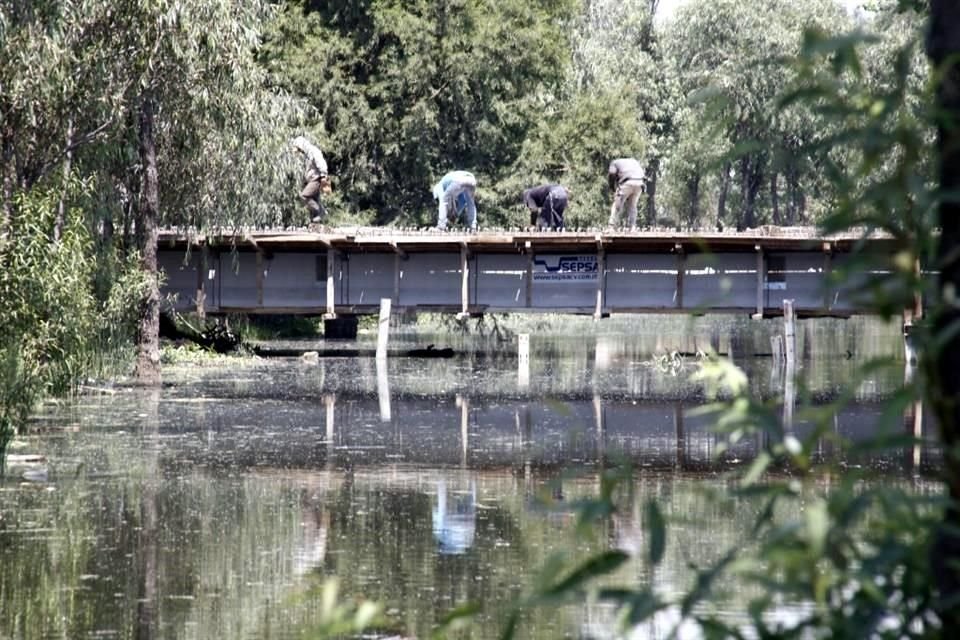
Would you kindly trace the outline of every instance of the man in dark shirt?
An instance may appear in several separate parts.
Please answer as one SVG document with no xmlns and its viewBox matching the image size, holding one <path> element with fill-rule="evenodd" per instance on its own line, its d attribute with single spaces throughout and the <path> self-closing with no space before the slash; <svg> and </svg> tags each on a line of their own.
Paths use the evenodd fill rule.
<svg viewBox="0 0 960 640">
<path fill-rule="evenodd" d="M 620 211 L 626 204 L 628 225 L 631 230 L 636 227 L 637 207 L 637 202 L 645 187 L 645 173 L 638 160 L 631 158 L 620 158 L 612 161 L 608 169 L 608 179 L 611 190 L 615 190 L 615 195 L 608 224 L 611 228 L 616 225 Z"/>
<path fill-rule="evenodd" d="M 530 211 L 530 225 L 540 228 L 548 228 L 556 230 L 563 230 L 563 215 L 568 203 L 569 193 L 565 187 L 555 184 L 545 184 L 523 191 L 523 200 L 525 205 Z"/>
</svg>

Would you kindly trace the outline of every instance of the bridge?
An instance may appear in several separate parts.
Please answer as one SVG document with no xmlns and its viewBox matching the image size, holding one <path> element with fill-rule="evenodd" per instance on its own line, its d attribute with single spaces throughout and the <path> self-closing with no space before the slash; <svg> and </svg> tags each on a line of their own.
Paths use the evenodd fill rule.
<svg viewBox="0 0 960 640">
<path fill-rule="evenodd" d="M 784 300 L 791 299 L 798 316 L 847 316 L 868 310 L 857 294 L 872 274 L 855 259 L 865 253 L 893 254 L 893 238 L 855 234 L 821 237 L 810 228 L 771 228 L 743 232 L 601 231 L 530 232 L 498 230 L 469 233 L 400 230 L 389 228 L 344 228 L 322 231 L 243 231 L 200 234 L 168 230 L 160 232 L 158 259 L 166 277 L 163 288 L 179 311 L 194 310 L 202 314 L 242 313 L 253 314 L 285 313 L 321 315 L 330 319 L 378 312 L 381 299 L 391 299 L 393 311 L 425 311 L 471 315 L 500 312 L 593 314 L 597 318 L 616 313 L 744 313 L 765 317 L 781 313 Z M 831 272 L 852 267 L 856 275 L 840 288 L 832 284 Z"/>
</svg>

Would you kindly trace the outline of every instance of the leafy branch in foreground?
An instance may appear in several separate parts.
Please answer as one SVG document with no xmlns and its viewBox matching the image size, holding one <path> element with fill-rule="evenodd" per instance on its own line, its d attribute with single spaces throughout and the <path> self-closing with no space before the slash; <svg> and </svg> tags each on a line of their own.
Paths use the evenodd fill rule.
<svg viewBox="0 0 960 640">
<path fill-rule="evenodd" d="M 752 500 L 759 506 L 747 536 L 718 551 L 714 561 L 696 569 L 695 581 L 678 594 L 664 593 L 650 581 L 617 585 L 617 569 L 631 558 L 618 548 L 602 551 L 572 568 L 556 559 L 504 626 L 502 638 L 516 637 L 523 611 L 534 606 L 553 606 L 592 599 L 616 606 L 621 632 L 655 619 L 675 637 L 691 625 L 706 637 L 823 637 L 930 638 L 945 634 L 944 604 L 935 588 L 929 556 L 935 530 L 951 502 L 934 483 L 904 483 L 872 477 L 869 471 L 827 463 L 814 464 L 817 441 L 832 438 L 851 461 L 859 452 L 919 445 L 917 440 L 898 431 L 898 415 L 932 389 L 929 372 L 917 370 L 887 402 L 876 434 L 869 441 L 845 442 L 831 432 L 832 418 L 853 396 L 856 381 L 829 406 L 816 406 L 805 400 L 793 423 L 782 420 L 777 407 L 749 396 L 746 376 L 731 361 L 705 360 L 695 377 L 714 400 L 700 411 L 714 417 L 715 428 L 732 447 L 745 438 L 762 434 L 765 445 L 747 467 L 734 474 L 731 487 L 712 496 L 721 501 Z M 932 265 L 936 195 L 927 161 L 933 115 L 907 91 L 914 49 L 909 44 L 896 52 L 891 81 L 883 86 L 866 86 L 861 73 L 860 49 L 871 40 L 860 34 L 834 39 L 812 31 L 806 34 L 802 55 L 796 62 L 796 85 L 781 101 L 782 108 L 810 110 L 825 135 L 806 151 L 818 155 L 841 196 L 824 223 L 824 232 L 859 228 L 865 236 L 879 230 L 893 237 L 897 249 L 883 256 L 858 254 L 839 271 L 835 286 L 863 291 L 876 312 L 888 318 L 914 305 L 926 286 L 919 265 Z M 629 474 L 604 471 L 601 496 L 580 505 L 580 524 L 608 519 L 618 512 L 617 487 L 628 482 Z M 671 540 L 672 523 L 652 501 L 646 506 L 646 566 L 653 571 Z M 903 362 L 879 361 L 863 365 L 863 377 Z M 748 599 L 737 606 L 724 595 L 733 586 Z M 930 359 L 936 359 L 936 335 L 923 334 Z"/>
</svg>

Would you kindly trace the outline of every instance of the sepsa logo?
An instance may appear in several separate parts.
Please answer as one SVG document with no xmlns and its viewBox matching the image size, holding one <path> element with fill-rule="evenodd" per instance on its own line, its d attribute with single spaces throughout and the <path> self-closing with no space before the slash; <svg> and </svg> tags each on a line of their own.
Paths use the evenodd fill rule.
<svg viewBox="0 0 960 640">
<path fill-rule="evenodd" d="M 558 258 L 556 265 L 551 265 L 548 260 L 537 258 L 534 260 L 535 264 L 542 266 L 547 273 L 594 273 L 598 271 L 598 264 L 596 256 L 563 256 Z"/>
</svg>

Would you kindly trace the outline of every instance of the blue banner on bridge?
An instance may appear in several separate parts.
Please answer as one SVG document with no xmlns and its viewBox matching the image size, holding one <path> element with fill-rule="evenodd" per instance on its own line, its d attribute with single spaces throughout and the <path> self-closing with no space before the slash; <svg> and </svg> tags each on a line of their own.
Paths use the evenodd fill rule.
<svg viewBox="0 0 960 640">
<path fill-rule="evenodd" d="M 596 255 L 536 255 L 534 259 L 533 281 L 537 283 L 581 283 L 596 282 L 599 276 L 599 263 Z"/>
</svg>

